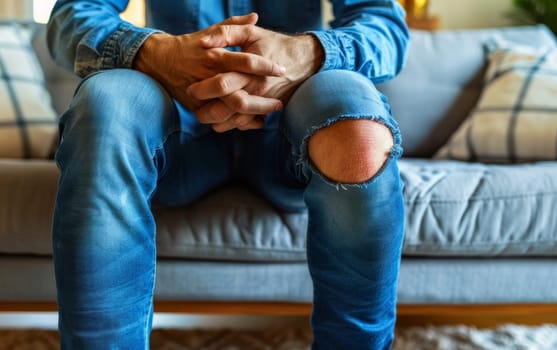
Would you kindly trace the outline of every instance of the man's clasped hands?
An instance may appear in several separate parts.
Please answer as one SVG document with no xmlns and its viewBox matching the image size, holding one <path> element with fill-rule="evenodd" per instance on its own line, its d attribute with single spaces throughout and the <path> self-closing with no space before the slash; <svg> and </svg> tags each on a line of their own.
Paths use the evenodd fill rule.
<svg viewBox="0 0 557 350">
<path fill-rule="evenodd" d="M 181 35 L 172 35 L 164 33 L 153 34 L 147 39 L 138 53 L 134 62 L 134 68 L 156 79 L 168 92 L 174 98 L 187 108 L 195 112 L 195 116 L 200 123 L 211 124 L 214 131 L 221 132 L 233 129 L 247 130 L 261 128 L 264 122 L 264 115 L 281 110 L 292 94 L 301 83 L 319 70 L 324 55 L 322 47 L 317 38 L 310 34 L 293 36 L 281 34 L 256 26 L 258 15 L 253 13 L 243 16 L 232 17 L 198 32 Z M 227 47 L 240 47 L 242 52 L 227 51 Z"/>
</svg>

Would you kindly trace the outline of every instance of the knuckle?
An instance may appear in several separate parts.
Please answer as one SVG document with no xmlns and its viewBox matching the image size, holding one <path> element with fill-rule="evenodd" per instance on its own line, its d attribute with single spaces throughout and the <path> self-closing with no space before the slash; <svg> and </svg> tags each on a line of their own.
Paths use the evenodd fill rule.
<svg viewBox="0 0 557 350">
<path fill-rule="evenodd" d="M 224 74 L 220 74 L 216 76 L 216 87 L 215 87 L 218 93 L 225 93 L 229 91 L 230 89 L 231 83 L 229 79 Z"/>
<path fill-rule="evenodd" d="M 255 31 L 256 26 L 252 24 L 246 24 L 248 25 L 244 25 L 244 29 L 247 36 L 254 34 L 254 29 Z"/>
<path fill-rule="evenodd" d="M 224 105 L 217 103 L 213 103 L 215 104 L 210 104 L 196 112 L 196 117 L 199 122 L 206 124 L 225 121 L 229 116 L 228 110 Z"/>
<path fill-rule="evenodd" d="M 212 49 L 210 49 L 205 51 L 206 53 L 206 60 L 210 63 L 212 64 L 219 61 L 220 57 L 220 53 L 218 50 Z"/>
<path fill-rule="evenodd" d="M 233 109 L 237 112 L 241 112 L 241 113 L 245 112 L 248 108 L 249 104 L 245 96 L 234 96 L 232 99 L 232 103 Z"/>
<path fill-rule="evenodd" d="M 228 38 L 231 30 L 231 27 L 228 25 L 220 25 L 218 28 L 218 34 L 224 37 L 224 38 Z"/>
<path fill-rule="evenodd" d="M 249 104 L 247 93 L 246 94 L 242 89 L 225 97 L 224 100 L 225 103 L 232 112 L 239 113 L 243 113 L 248 108 Z"/>
<path fill-rule="evenodd" d="M 267 92 L 271 83 L 270 80 L 269 81 L 267 77 L 253 77 L 250 82 L 245 88 L 246 91 L 252 95 L 260 96 L 264 96 Z"/>
<path fill-rule="evenodd" d="M 254 56 L 250 55 L 244 55 L 242 64 L 249 70 L 252 71 L 257 67 L 256 59 Z"/>
<path fill-rule="evenodd" d="M 217 122 L 222 122 L 228 119 L 229 115 L 228 111 L 220 104 L 216 104 L 211 107 L 210 112 L 211 116 L 211 120 Z"/>
</svg>

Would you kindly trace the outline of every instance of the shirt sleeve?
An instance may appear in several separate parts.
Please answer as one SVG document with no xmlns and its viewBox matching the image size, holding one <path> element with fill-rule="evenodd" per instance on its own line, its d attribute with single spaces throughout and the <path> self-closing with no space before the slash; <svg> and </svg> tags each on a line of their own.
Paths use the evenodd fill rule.
<svg viewBox="0 0 557 350">
<path fill-rule="evenodd" d="M 131 68 L 135 55 L 145 40 L 157 30 L 138 27 L 122 20 L 119 15 L 128 6 L 128 0 L 58 0 L 53 8 L 48 25 L 47 38 L 49 50 L 57 63 L 70 70 L 82 77 L 103 69 L 120 68 Z"/>
<path fill-rule="evenodd" d="M 355 0 L 331 0 L 335 18 L 331 25 L 331 29 L 311 32 L 319 39 L 324 49 L 325 55 L 321 70 L 342 69 L 356 71 L 368 77 L 376 84 L 390 79 L 400 72 L 405 64 L 409 33 L 405 20 L 405 12 L 396 0 L 359 1 Z"/>
</svg>

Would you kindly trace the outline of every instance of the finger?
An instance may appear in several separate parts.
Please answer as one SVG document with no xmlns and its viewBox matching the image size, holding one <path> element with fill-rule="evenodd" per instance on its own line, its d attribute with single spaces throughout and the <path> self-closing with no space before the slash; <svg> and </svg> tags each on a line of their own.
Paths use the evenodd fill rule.
<svg viewBox="0 0 557 350">
<path fill-rule="evenodd" d="M 224 51 L 220 54 L 222 55 L 221 60 L 223 63 L 223 68 L 227 71 L 233 71 L 251 74 L 261 76 L 275 76 L 280 77 L 284 75 L 286 71 L 285 67 L 268 59 L 258 55 L 249 53 L 239 52 L 232 52 L 224 50 L 220 51 Z"/>
<path fill-rule="evenodd" d="M 250 83 L 253 77 L 246 74 L 235 72 L 229 72 L 225 73 L 222 73 L 215 76 L 190 85 L 187 90 L 187 93 L 199 100 L 213 99 L 223 97 L 243 88 Z"/>
<path fill-rule="evenodd" d="M 249 94 L 243 90 L 239 90 L 221 99 L 229 108 L 237 113 L 256 115 L 263 115 L 272 113 L 283 109 L 282 101 L 274 98 L 263 97 Z"/>
<path fill-rule="evenodd" d="M 279 99 L 268 98 L 251 95 L 242 90 L 236 92 L 221 99 L 217 99 L 206 104 L 195 110 L 195 115 L 198 121 L 203 124 L 207 124 L 224 123 L 237 113 L 241 114 L 256 115 L 263 115 L 275 112 L 284 108 L 282 103 Z"/>
<path fill-rule="evenodd" d="M 203 124 L 208 124 L 223 123 L 232 117 L 236 112 L 230 108 L 221 100 L 217 99 L 208 103 L 197 109 L 194 113 L 198 121 Z"/>
<path fill-rule="evenodd" d="M 228 131 L 234 129 L 238 129 L 243 131 L 248 130 L 261 129 L 264 125 L 264 118 L 260 116 L 238 114 L 222 123 L 217 123 L 212 125 L 213 130 L 220 133 Z"/>
<path fill-rule="evenodd" d="M 206 48 L 220 48 L 234 46 L 244 46 L 260 38 L 262 33 L 261 28 L 256 27 L 255 25 L 247 24 L 218 24 L 207 29 L 207 34 L 200 39 L 202 45 Z"/>
<path fill-rule="evenodd" d="M 258 14 L 254 12 L 241 16 L 234 16 L 230 17 L 219 23 L 219 24 L 224 25 L 254 25 L 257 23 L 258 19 Z"/>
<path fill-rule="evenodd" d="M 217 132 L 220 133 L 235 129 L 237 128 L 235 120 L 235 116 L 233 116 L 233 117 L 221 123 L 218 123 L 212 124 L 212 129 Z"/>
<path fill-rule="evenodd" d="M 206 101 L 201 101 L 186 93 L 182 87 L 177 87 L 166 85 L 165 87 L 169 94 L 183 106 L 187 109 L 191 110 L 195 110 L 206 104 Z"/>
<path fill-rule="evenodd" d="M 260 115 L 252 116 L 254 115 L 239 115 L 233 118 L 236 124 L 236 128 L 243 131 L 263 128 L 265 120 L 265 117 Z"/>
</svg>

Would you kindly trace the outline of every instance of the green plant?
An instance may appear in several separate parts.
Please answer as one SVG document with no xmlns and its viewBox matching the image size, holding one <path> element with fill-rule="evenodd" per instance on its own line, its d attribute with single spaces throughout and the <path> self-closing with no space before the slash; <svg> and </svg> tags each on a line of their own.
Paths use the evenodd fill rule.
<svg viewBox="0 0 557 350">
<path fill-rule="evenodd" d="M 516 9 L 512 16 L 520 23 L 541 23 L 546 25 L 557 35 L 557 0 L 513 0 L 513 4 Z"/>
</svg>

